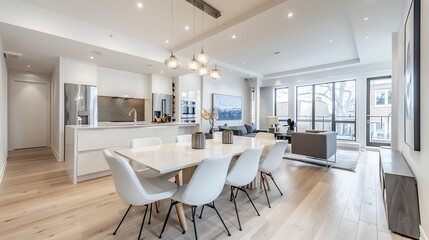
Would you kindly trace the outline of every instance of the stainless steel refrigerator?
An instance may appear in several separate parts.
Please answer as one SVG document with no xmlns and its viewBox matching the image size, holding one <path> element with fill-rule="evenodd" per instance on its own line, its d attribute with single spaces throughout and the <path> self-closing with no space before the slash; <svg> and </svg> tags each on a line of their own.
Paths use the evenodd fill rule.
<svg viewBox="0 0 429 240">
<path fill-rule="evenodd" d="M 66 83 L 64 87 L 65 91 L 65 120 L 64 118 L 65 125 L 97 124 L 98 120 L 98 113 L 97 90 L 96 86 L 85 85 L 71 84 Z"/>
<path fill-rule="evenodd" d="M 165 113 L 166 114 L 170 116 L 172 116 L 172 95 L 165 94 L 161 94 L 153 93 L 152 97 L 153 117 L 153 118 L 158 117 L 163 117 Z"/>
</svg>

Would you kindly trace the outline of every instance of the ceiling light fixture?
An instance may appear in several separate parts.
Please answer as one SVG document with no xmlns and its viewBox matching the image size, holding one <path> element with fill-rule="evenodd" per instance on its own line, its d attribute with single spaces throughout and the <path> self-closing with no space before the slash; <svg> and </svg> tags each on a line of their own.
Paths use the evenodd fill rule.
<svg viewBox="0 0 429 240">
<path fill-rule="evenodd" d="M 366 17 L 362 20 L 366 21 L 369 20 L 369 17 Z"/>
<path fill-rule="evenodd" d="M 93 60 L 95 58 L 92 56 L 90 56 L 90 59 Z"/>
<path fill-rule="evenodd" d="M 189 69 L 193 71 L 194 71 L 198 70 L 201 65 L 201 63 L 195 58 L 195 54 L 194 53 L 192 59 L 188 62 L 187 67 Z M 193 38 L 195 38 L 195 7 L 194 5 L 193 12 Z M 194 45 L 194 49 L 195 51 L 195 47 Z"/>
<path fill-rule="evenodd" d="M 364 37 L 367 39 L 368 39 L 371 37 L 369 36 Z"/>
<path fill-rule="evenodd" d="M 236 39 L 236 35 L 232 35 L 232 39 Z"/>
<path fill-rule="evenodd" d="M 291 12 L 289 12 L 287 16 L 289 17 L 287 18 L 292 18 L 293 17 L 293 13 Z"/>
<path fill-rule="evenodd" d="M 137 7 L 141 9 L 142 7 L 143 9 L 143 3 L 139 2 L 137 3 Z"/>
<path fill-rule="evenodd" d="M 173 46 L 174 36 L 174 17 L 173 4 L 173 0 L 171 0 L 171 38 L 172 38 L 171 45 L 171 53 L 170 57 L 165 60 L 164 64 L 168 66 L 166 67 L 173 69 L 177 69 L 179 66 L 180 68 L 180 61 L 175 57 L 174 52 Z"/>
<path fill-rule="evenodd" d="M 332 39 L 328 41 L 331 43 L 334 41 Z"/>
<path fill-rule="evenodd" d="M 166 42 L 168 45 L 169 41 L 170 40 L 165 40 L 165 44 Z"/>
<path fill-rule="evenodd" d="M 28 65 L 27 64 L 27 68 L 30 68 L 32 66 Z"/>
<path fill-rule="evenodd" d="M 217 69 L 217 65 L 215 62 L 215 68 L 210 71 L 210 77 L 213 79 L 219 79 L 221 76 L 221 72 Z M 216 18 L 216 36 L 215 49 L 215 53 L 217 53 L 218 33 L 218 22 Z M 217 63 L 217 60 L 216 61 Z"/>
<path fill-rule="evenodd" d="M 201 64 L 200 68 L 206 68 L 204 65 L 208 62 L 209 58 L 209 57 L 204 51 L 204 42 L 205 38 L 204 33 L 204 7 L 203 5 L 203 9 L 201 13 L 202 15 L 202 31 L 203 39 L 202 44 L 201 51 L 202 52 L 198 53 L 196 58 Z M 207 75 L 208 69 L 201 69 L 203 70 L 198 72 L 200 72 L 200 75 Z"/>
<path fill-rule="evenodd" d="M 185 30 L 189 30 L 189 26 L 185 26 Z"/>
</svg>

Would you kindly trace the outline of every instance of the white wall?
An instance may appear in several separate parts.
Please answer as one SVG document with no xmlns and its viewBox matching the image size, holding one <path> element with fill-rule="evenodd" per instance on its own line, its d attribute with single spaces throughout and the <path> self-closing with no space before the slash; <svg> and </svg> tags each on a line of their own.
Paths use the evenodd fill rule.
<svg viewBox="0 0 429 240">
<path fill-rule="evenodd" d="M 242 96 L 242 102 L 243 116 L 241 120 L 219 121 L 215 121 L 215 127 L 226 123 L 231 126 L 240 125 L 251 122 L 251 117 L 249 113 L 250 105 L 250 90 L 248 85 L 246 81 L 242 78 L 238 77 L 233 74 L 227 72 L 222 75 L 220 79 L 215 80 L 208 77 L 204 77 L 202 84 L 202 108 L 207 110 L 212 109 L 212 94 L 215 93 L 238 96 Z M 209 126 L 208 121 L 202 119 L 202 132 L 209 132 Z"/>
<path fill-rule="evenodd" d="M 1 36 L 0 37 L 0 54 L 1 52 L 0 61 L 0 114 L 1 112 L 0 119 L 0 182 L 1 182 L 6 166 L 6 162 L 8 154 L 8 105 L 8 91 L 7 70 L 5 62 L 3 57 L 3 53 L 4 49 L 3 48 Z"/>
<path fill-rule="evenodd" d="M 421 55 L 420 86 L 421 97 L 420 98 L 421 107 L 420 112 L 421 116 L 420 118 L 421 126 L 420 130 L 421 142 L 421 152 L 414 151 L 403 141 L 404 137 L 404 132 L 403 128 L 404 124 L 403 118 L 404 114 L 404 73 L 404 39 L 404 29 L 402 26 L 398 35 L 398 56 L 399 56 L 397 64 L 398 71 L 396 72 L 397 76 L 398 100 L 398 125 L 397 129 L 398 135 L 398 146 L 413 172 L 417 180 L 418 189 L 421 224 L 422 229 L 426 235 L 429 234 L 429 161 L 429 123 L 429 105 L 426 104 L 429 102 L 429 94 L 426 93 L 429 88 L 429 61 L 429 1 L 421 1 L 421 47 L 420 51 Z M 410 5 L 411 0 L 407 0 L 407 9 Z M 405 16 L 402 25 L 403 27 L 405 23 Z"/>
<path fill-rule="evenodd" d="M 289 87 L 289 115 L 291 119 L 295 120 L 295 92 L 296 86 L 306 85 L 319 83 L 340 81 L 349 80 L 356 80 L 356 142 L 364 146 L 366 145 L 366 91 L 367 79 L 374 77 L 387 76 L 391 75 L 391 64 L 377 64 L 366 66 L 353 68 L 349 68 L 330 71 L 326 71 L 321 73 L 315 73 L 299 75 L 281 79 L 263 81 L 263 86 L 271 86 L 271 89 L 268 88 L 261 91 L 261 113 L 263 108 L 266 108 L 267 114 L 273 114 L 273 103 L 268 101 L 267 99 L 273 99 L 273 94 L 274 88 L 285 87 Z M 260 122 L 266 124 L 261 126 L 261 128 L 267 127 L 265 118 L 267 115 L 260 114 Z"/>
<path fill-rule="evenodd" d="M 60 130 L 60 65 L 58 60 L 54 72 L 52 73 L 51 84 L 51 141 L 51 149 L 57 160 L 60 160 L 60 139 L 62 138 Z"/>
<path fill-rule="evenodd" d="M 23 81 L 39 83 L 46 84 L 47 93 L 46 104 L 47 108 L 46 115 L 47 122 L 46 123 L 46 146 L 50 146 L 51 141 L 50 138 L 50 125 L 51 121 L 50 116 L 50 88 L 51 90 L 50 83 L 50 75 L 32 73 L 30 72 L 24 72 L 12 70 L 8 70 L 9 86 L 13 85 L 13 81 L 20 80 L 18 81 Z M 16 148 L 14 145 L 14 140 L 15 136 L 13 136 L 13 132 L 10 130 L 8 139 L 9 139 L 8 145 L 10 151 Z M 14 96 L 10 92 L 9 88 L 9 104 L 12 104 L 14 100 Z M 9 111 L 16 110 L 9 107 Z M 12 118 L 10 111 L 8 115 Z M 32 96 L 26 96 L 30 98 L 34 96 Z M 10 123 L 14 120 L 10 119 Z"/>
</svg>

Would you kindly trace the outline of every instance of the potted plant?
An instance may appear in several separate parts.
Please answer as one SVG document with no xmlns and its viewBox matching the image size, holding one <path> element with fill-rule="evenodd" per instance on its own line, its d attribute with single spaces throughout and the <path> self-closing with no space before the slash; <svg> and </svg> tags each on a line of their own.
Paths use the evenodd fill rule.
<svg viewBox="0 0 429 240">
<path fill-rule="evenodd" d="M 217 112 L 214 110 L 213 110 L 210 112 L 204 109 L 203 110 L 201 115 L 204 120 L 208 120 L 209 122 L 209 134 L 206 134 L 207 138 L 210 139 L 211 139 L 213 134 L 214 122 L 217 120 L 218 116 Z"/>
</svg>

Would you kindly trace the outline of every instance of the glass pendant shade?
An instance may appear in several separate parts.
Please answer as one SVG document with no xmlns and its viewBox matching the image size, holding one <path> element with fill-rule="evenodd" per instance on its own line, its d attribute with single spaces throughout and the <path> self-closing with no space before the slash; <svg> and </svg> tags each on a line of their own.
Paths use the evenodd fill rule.
<svg viewBox="0 0 429 240">
<path fill-rule="evenodd" d="M 203 48 L 200 53 L 197 54 L 196 59 L 202 64 L 206 64 L 208 62 L 209 58 L 209 57 L 205 52 L 204 54 Z"/>
<path fill-rule="evenodd" d="M 215 64 L 215 68 L 210 71 L 210 77 L 213 79 L 219 79 L 221 76 L 221 74 L 219 70 L 218 70 L 216 65 Z"/>
<path fill-rule="evenodd" d="M 198 70 L 199 75 L 204 76 L 208 75 L 209 74 L 209 70 L 203 63 L 200 68 Z"/>
<path fill-rule="evenodd" d="M 180 61 L 175 57 L 174 53 L 171 53 L 171 56 L 164 61 L 166 62 L 164 62 L 167 67 L 171 69 L 178 69 L 176 68 L 180 67 Z"/>
<path fill-rule="evenodd" d="M 193 56 L 193 58 L 188 62 L 187 67 L 187 68 L 191 70 L 196 71 L 200 68 L 201 64 L 200 62 L 195 59 L 195 56 Z"/>
</svg>

